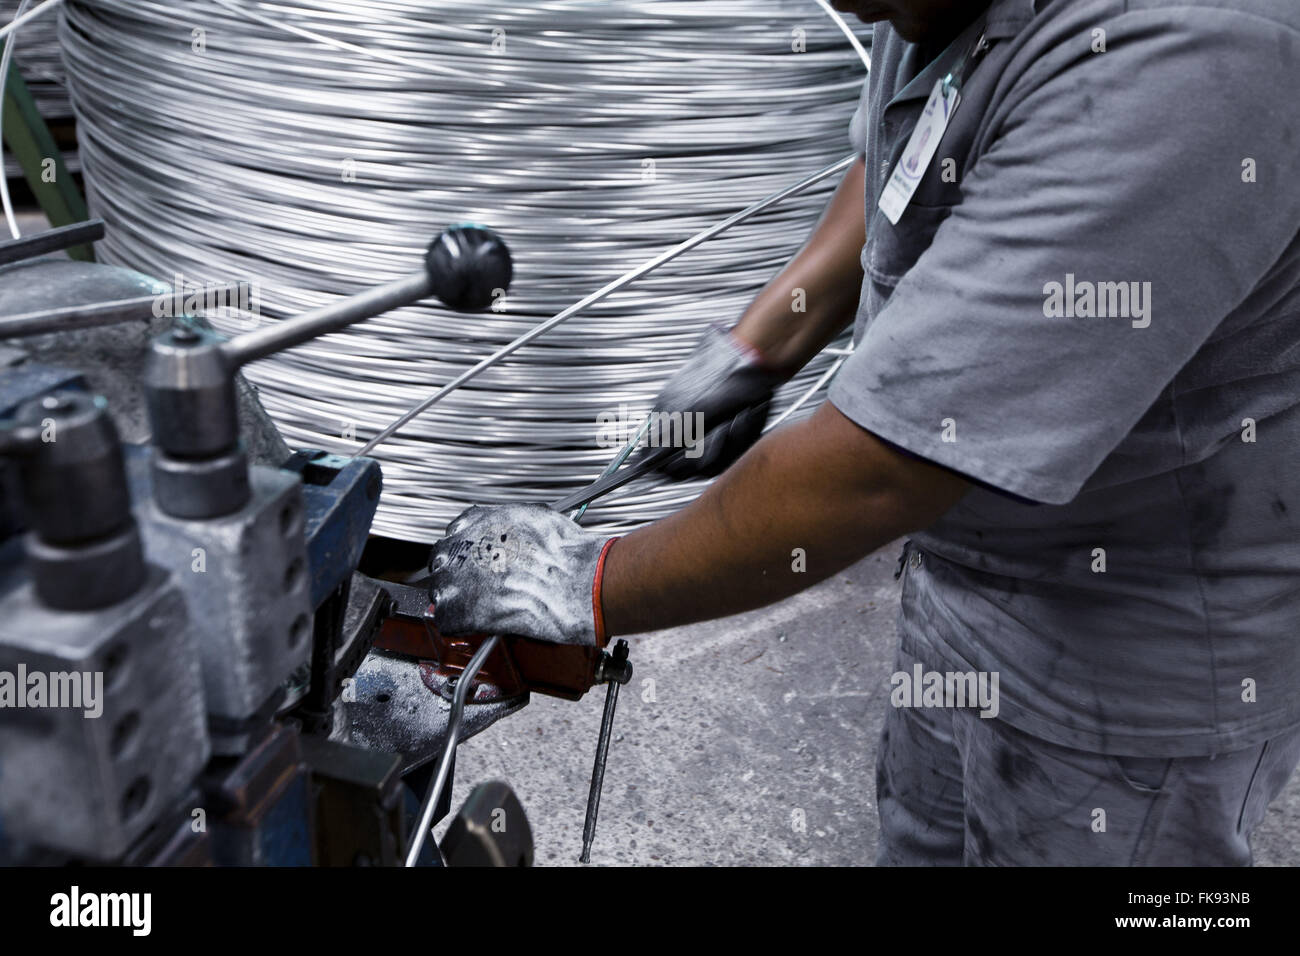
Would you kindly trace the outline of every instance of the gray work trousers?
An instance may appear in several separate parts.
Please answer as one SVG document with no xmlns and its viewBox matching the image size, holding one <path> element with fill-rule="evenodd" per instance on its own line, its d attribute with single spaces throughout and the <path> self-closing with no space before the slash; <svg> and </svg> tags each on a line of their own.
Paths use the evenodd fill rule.
<svg viewBox="0 0 1300 956">
<path fill-rule="evenodd" d="M 1117 757 L 1080 751 L 1033 737 L 996 718 L 980 718 L 977 708 L 889 706 L 877 757 L 877 800 L 881 825 L 877 865 L 1202 866 L 1251 864 L 1250 836 L 1300 761 L 1300 730 L 1289 732 L 1244 750 L 1204 757 L 1167 758 Z M 897 670 L 910 674 L 918 658 L 900 649 Z M 923 670 L 941 669 L 922 659 Z"/>
</svg>

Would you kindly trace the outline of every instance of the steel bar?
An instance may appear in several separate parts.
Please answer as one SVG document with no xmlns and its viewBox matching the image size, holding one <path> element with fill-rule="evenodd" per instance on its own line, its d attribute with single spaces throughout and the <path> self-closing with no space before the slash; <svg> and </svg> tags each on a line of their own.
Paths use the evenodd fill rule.
<svg viewBox="0 0 1300 956">
<path fill-rule="evenodd" d="M 58 41 L 58 19 L 56 6 L 48 16 L 38 16 L 20 27 L 14 56 L 27 83 L 40 113 L 49 122 L 72 119 L 72 113 Z M 0 0 L 0 24 L 10 23 L 21 5 L 21 0 Z M 9 167 L 9 175 L 16 175 L 17 166 Z M 7 42 L 13 38 L 13 34 L 3 39 Z"/>
<path fill-rule="evenodd" d="M 102 220 L 96 219 L 50 229 L 35 235 L 0 242 L 0 266 L 68 249 L 73 246 L 98 241 L 104 237 L 104 224 Z"/>
<path fill-rule="evenodd" d="M 660 449 L 643 457 L 636 462 L 622 469 L 603 475 L 593 483 L 555 502 L 551 506 L 556 512 L 566 512 L 585 505 L 651 471 L 674 451 L 673 449 Z"/>
<path fill-rule="evenodd" d="M 422 271 L 357 294 L 292 318 L 241 335 L 224 343 L 222 349 L 228 363 L 234 368 L 311 340 L 319 336 L 380 315 L 393 309 L 416 303 L 432 294 L 432 281 L 427 272 Z"/>
<path fill-rule="evenodd" d="M 45 0 L 37 6 L 22 13 L 14 19 L 0 26 L 0 38 L 6 37 L 30 20 L 51 12 L 60 4 L 63 0 Z"/>
<path fill-rule="evenodd" d="M 431 832 L 432 818 L 445 787 L 458 742 L 460 729 L 467 697 L 471 691 L 473 682 L 483 664 L 499 643 L 499 637 L 493 636 L 486 639 L 458 677 L 447 728 L 447 740 L 438 764 L 436 773 L 423 802 L 405 863 L 407 867 L 414 867 L 425 842 Z"/>
<path fill-rule="evenodd" d="M 584 823 L 583 846 L 579 861 L 585 864 L 590 862 L 590 850 L 594 837 L 610 742 L 612 735 L 613 718 L 621 685 L 616 681 L 611 681 L 608 686 L 597 749 L 594 761 L 586 813 Z"/>
<path fill-rule="evenodd" d="M 648 433 L 652 425 L 652 418 L 647 414 L 646 419 L 597 479 L 598 481 L 614 474 L 637 448 Z M 573 521 L 580 523 L 585 515 L 591 499 L 576 506 L 570 506 L 576 508 L 570 515 Z M 555 510 L 566 511 L 571 510 L 565 508 Z"/>
<path fill-rule="evenodd" d="M 0 339 L 38 335 L 107 325 L 152 317 L 158 302 L 159 296 L 144 296 L 78 306 L 62 307 L 0 318 Z"/>
</svg>

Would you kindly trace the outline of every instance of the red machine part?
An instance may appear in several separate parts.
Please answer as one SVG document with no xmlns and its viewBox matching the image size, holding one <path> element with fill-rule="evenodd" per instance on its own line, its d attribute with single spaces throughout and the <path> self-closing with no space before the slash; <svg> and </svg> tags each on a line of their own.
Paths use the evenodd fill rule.
<svg viewBox="0 0 1300 956">
<path fill-rule="evenodd" d="M 477 679 L 494 685 L 504 698 L 532 691 L 569 700 L 578 700 L 597 683 L 597 671 L 603 652 L 600 648 L 577 645 L 559 645 L 516 636 L 504 636 L 499 646 L 485 661 Z M 455 676 L 461 672 L 487 636 L 443 637 L 433 624 L 432 609 L 431 604 L 418 616 L 397 610 L 384 621 L 374 646 L 378 649 L 427 662 L 444 676 Z"/>
</svg>

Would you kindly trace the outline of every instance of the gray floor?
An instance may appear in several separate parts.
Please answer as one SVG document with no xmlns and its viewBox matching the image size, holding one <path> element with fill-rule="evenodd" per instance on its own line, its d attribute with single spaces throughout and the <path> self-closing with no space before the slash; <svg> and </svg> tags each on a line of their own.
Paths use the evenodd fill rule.
<svg viewBox="0 0 1300 956">
<path fill-rule="evenodd" d="M 635 865 L 870 865 L 877 838 L 873 767 L 877 737 L 888 700 L 898 587 L 893 578 L 895 547 L 887 548 L 827 582 L 772 608 L 713 623 L 632 638 L 634 677 L 621 694 L 592 863 Z M 575 703 L 536 696 L 528 707 L 463 745 L 457 757 L 456 805 L 476 782 L 501 778 L 513 784 L 530 817 L 540 865 L 574 865 L 580 850 L 586 796 L 603 703 L 601 691 Z M 1253 840 L 1258 865 L 1300 864 L 1300 775 L 1295 775 Z"/>
</svg>

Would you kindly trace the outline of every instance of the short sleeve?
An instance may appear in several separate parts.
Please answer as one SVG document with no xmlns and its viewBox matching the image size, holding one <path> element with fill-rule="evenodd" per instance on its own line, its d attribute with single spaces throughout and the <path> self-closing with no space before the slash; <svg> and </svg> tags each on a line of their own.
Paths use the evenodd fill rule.
<svg viewBox="0 0 1300 956">
<path fill-rule="evenodd" d="M 1018 77 L 991 119 L 990 133 L 962 183 L 961 199 L 875 318 L 832 386 L 830 399 L 845 415 L 890 443 L 984 483 L 1030 500 L 1056 504 L 1070 502 L 1227 316 L 1237 311 L 1296 238 L 1300 215 L 1300 108 L 1293 88 L 1297 33 L 1277 23 L 1225 9 L 1183 8 L 1172 12 L 1130 11 L 1106 23 L 1108 52 L 1092 53 L 1086 36 L 1052 49 Z"/>
</svg>

